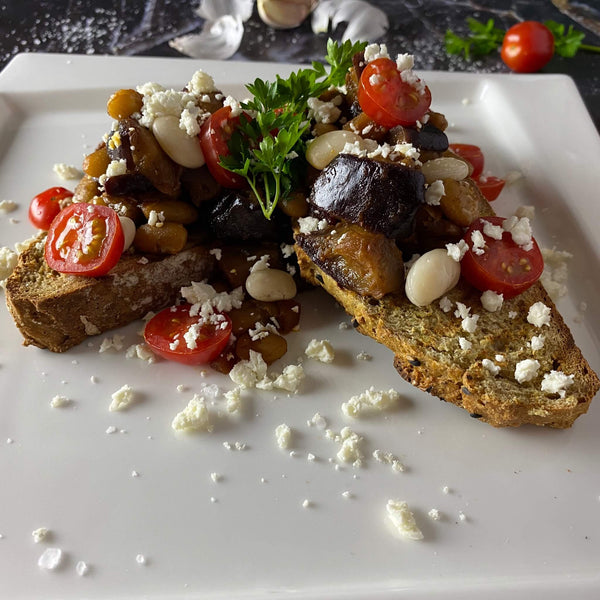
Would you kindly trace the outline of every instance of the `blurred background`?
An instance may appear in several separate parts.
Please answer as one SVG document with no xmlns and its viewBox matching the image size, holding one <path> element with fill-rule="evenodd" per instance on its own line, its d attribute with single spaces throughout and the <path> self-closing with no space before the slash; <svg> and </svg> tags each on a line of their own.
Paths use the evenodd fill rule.
<svg viewBox="0 0 600 600">
<path fill-rule="evenodd" d="M 451 0 L 371 0 L 367 3 L 354 0 L 286 0 L 274 9 L 275 2 L 244 0 L 198 0 L 194 2 L 166 0 L 44 0 L 36 2 L 9 0 L 0 4 L 0 70 L 19 52 L 38 52 L 119 55 L 180 56 L 191 55 L 246 61 L 265 61 L 304 63 L 323 58 L 327 37 L 341 39 L 344 35 L 388 44 L 391 53 L 406 52 L 415 54 L 416 69 L 481 72 L 509 72 L 497 51 L 473 60 L 445 52 L 444 36 L 449 29 L 460 35 L 468 34 L 467 17 L 484 22 L 492 18 L 496 27 L 505 29 L 522 20 L 552 20 L 585 32 L 585 44 L 600 45 L 600 2 L 593 0 L 570 2 L 563 0 L 510 1 L 500 0 L 455 1 Z M 597 127 L 600 128 L 600 54 L 580 51 L 572 58 L 554 57 L 541 72 L 566 74 L 573 77 Z M 304 18 L 297 5 L 313 3 L 319 12 Z M 288 22 L 283 23 L 281 13 L 287 10 Z M 318 15 L 321 24 L 314 24 Z M 282 24 L 291 28 L 279 28 Z"/>
</svg>

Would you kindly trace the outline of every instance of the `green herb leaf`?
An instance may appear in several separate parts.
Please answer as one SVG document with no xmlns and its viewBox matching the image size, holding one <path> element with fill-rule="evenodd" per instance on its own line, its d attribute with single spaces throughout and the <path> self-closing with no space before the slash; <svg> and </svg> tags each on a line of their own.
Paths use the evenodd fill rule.
<svg viewBox="0 0 600 600">
<path fill-rule="evenodd" d="M 340 45 L 330 39 L 327 44 L 327 60 L 329 71 L 323 63 L 314 62 L 311 67 L 298 70 L 285 79 L 278 75 L 273 83 L 257 79 L 246 87 L 253 97 L 242 105 L 243 109 L 251 112 L 253 120 L 242 119 L 228 142 L 229 156 L 223 157 L 220 163 L 223 167 L 245 178 L 256 197 L 266 218 L 270 218 L 279 200 L 291 191 L 305 168 L 304 150 L 305 146 L 304 137 L 309 128 L 308 103 L 310 98 L 317 97 L 330 88 L 342 85 L 354 54 L 364 50 L 366 43 L 352 43 L 348 40 Z"/>
<path fill-rule="evenodd" d="M 550 30 L 553 35 L 555 44 L 555 53 L 563 57 L 571 58 L 575 56 L 579 50 L 585 50 L 595 52 L 600 52 L 600 47 L 596 46 L 582 44 L 586 34 L 575 30 L 571 24 L 567 30 L 565 25 L 552 21 L 545 21 L 544 25 Z"/>
<path fill-rule="evenodd" d="M 493 19 L 489 19 L 485 24 L 472 18 L 467 18 L 467 24 L 470 31 L 469 35 L 463 37 L 459 36 L 450 30 L 447 30 L 445 36 L 445 45 L 447 54 L 464 54 L 465 58 L 469 60 L 488 54 L 494 51 L 501 45 L 504 35 L 504 31 L 496 27 Z"/>
</svg>

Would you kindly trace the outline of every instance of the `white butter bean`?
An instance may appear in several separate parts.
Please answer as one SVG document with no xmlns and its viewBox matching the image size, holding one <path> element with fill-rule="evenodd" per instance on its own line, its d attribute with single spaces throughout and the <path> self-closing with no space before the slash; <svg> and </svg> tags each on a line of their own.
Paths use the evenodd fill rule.
<svg viewBox="0 0 600 600">
<path fill-rule="evenodd" d="M 249 295 L 253 298 L 260 301 L 273 301 L 290 299 L 296 296 L 296 285 L 294 279 L 288 272 L 276 269 L 267 268 L 253 271 L 246 280 L 246 289 Z"/>
<path fill-rule="evenodd" d="M 134 222 L 131 218 L 123 216 L 119 216 L 124 236 L 124 246 L 123 251 L 127 250 L 133 242 L 136 232 L 136 226 Z"/>
<path fill-rule="evenodd" d="M 315 168 L 320 170 L 325 168 L 332 160 L 342 152 L 346 143 L 353 144 L 357 143 L 360 150 L 372 150 L 374 142 L 371 140 L 366 140 L 354 132 L 343 130 L 335 130 L 323 134 L 314 139 L 308 146 L 306 152 L 306 160 Z"/>
<path fill-rule="evenodd" d="M 426 182 L 430 184 L 437 180 L 452 179 L 460 181 L 466 178 L 469 174 L 469 166 L 463 161 L 459 159 L 451 157 L 441 157 L 427 161 L 422 165 L 421 169 L 426 180 Z"/>
<path fill-rule="evenodd" d="M 446 249 L 434 249 L 421 256 L 411 267 L 406 277 L 405 288 L 408 299 L 417 306 L 426 306 L 456 286 L 460 277 L 460 264 L 449 256 Z"/>
<path fill-rule="evenodd" d="M 167 115 L 156 118 L 152 125 L 152 130 L 155 137 L 161 147 L 164 151 L 173 161 L 182 166 L 189 168 L 198 168 L 205 164 L 205 160 L 200 145 L 198 136 L 190 136 L 183 130 L 179 126 L 179 119 L 175 116 L 171 115 Z"/>
</svg>

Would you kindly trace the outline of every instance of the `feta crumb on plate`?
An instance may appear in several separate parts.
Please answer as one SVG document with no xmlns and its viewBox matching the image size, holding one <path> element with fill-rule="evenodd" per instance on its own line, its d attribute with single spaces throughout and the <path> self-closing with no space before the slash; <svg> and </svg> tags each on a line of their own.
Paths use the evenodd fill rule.
<svg viewBox="0 0 600 600">
<path fill-rule="evenodd" d="M 172 427 L 174 431 L 187 431 L 191 430 L 212 432 L 213 427 L 210 418 L 207 406 L 204 398 L 195 394 L 186 407 L 173 418 Z"/>
<path fill-rule="evenodd" d="M 386 505 L 387 516 L 393 525 L 397 533 L 403 537 L 414 540 L 420 540 L 424 538 L 423 534 L 417 525 L 413 514 L 409 509 L 406 502 L 393 499 L 389 499 Z"/>
<path fill-rule="evenodd" d="M 111 395 L 112 399 L 111 403 L 109 407 L 109 411 L 117 411 L 122 410 L 129 406 L 132 402 L 134 398 L 134 393 L 131 387 L 127 383 L 118 390 Z"/>
</svg>

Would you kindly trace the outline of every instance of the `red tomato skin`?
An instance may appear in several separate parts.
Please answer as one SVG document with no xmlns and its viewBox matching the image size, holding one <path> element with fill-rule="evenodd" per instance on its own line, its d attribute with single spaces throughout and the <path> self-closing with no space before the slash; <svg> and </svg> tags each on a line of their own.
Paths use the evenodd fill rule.
<svg viewBox="0 0 600 600">
<path fill-rule="evenodd" d="M 470 163 L 473 168 L 471 175 L 472 179 L 477 179 L 483 171 L 484 165 L 484 154 L 478 146 L 470 144 L 457 143 L 455 144 L 450 144 L 449 149 L 456 154 Z"/>
<path fill-rule="evenodd" d="M 504 232 L 501 240 L 495 240 L 484 235 L 486 242 L 486 249 L 482 255 L 477 255 L 472 249 L 473 245 L 471 235 L 474 230 L 482 230 L 485 221 L 501 226 L 505 219 L 501 217 L 487 217 L 477 219 L 469 228 L 463 238 L 469 247 L 461 262 L 461 275 L 467 282 L 480 291 L 490 290 L 503 295 L 505 299 L 509 299 L 525 291 L 535 283 L 541 275 L 544 266 L 542 254 L 534 238 L 533 247 L 530 251 L 526 251 L 515 244 L 509 232 Z M 529 270 L 525 270 L 518 262 L 524 258 L 528 261 Z M 511 275 L 502 265 L 515 269 Z"/>
<path fill-rule="evenodd" d="M 189 349 L 183 336 L 190 326 L 199 322 L 199 317 L 190 317 L 191 304 L 182 304 L 175 307 L 168 308 L 158 313 L 147 323 L 144 333 L 145 340 L 155 353 L 165 359 L 188 365 L 196 365 L 207 364 L 214 360 L 225 348 L 231 335 L 232 327 L 232 322 L 227 314 L 221 313 L 224 318 L 225 327 L 220 327 L 209 324 L 205 326 L 212 330 L 211 335 L 205 339 L 198 340 L 196 349 Z M 175 349 L 169 346 L 177 339 L 181 340 Z"/>
<path fill-rule="evenodd" d="M 120 221 L 115 211 L 109 207 L 84 203 L 74 203 L 64 209 L 55 217 L 49 229 L 45 245 L 45 258 L 49 266 L 56 271 L 69 274 L 99 277 L 108 273 L 118 262 L 123 251 L 124 243 L 124 235 Z M 94 223 L 103 228 L 102 239 L 96 238 L 96 248 L 91 248 L 91 252 L 86 255 L 86 260 L 81 260 L 80 257 L 72 258 L 72 254 L 80 250 L 81 238 L 77 234 L 82 229 L 75 226 L 75 218 L 86 227 L 91 227 Z M 63 246 L 69 248 L 68 253 L 60 252 Z"/>
<path fill-rule="evenodd" d="M 387 58 L 378 58 L 368 63 L 361 74 L 358 89 L 358 100 L 362 110 L 379 125 L 389 128 L 399 125 L 406 126 L 414 126 L 426 113 L 431 103 L 431 94 L 429 89 L 426 85 L 422 92 L 417 91 L 413 86 L 406 82 L 402 81 L 400 72 L 397 67 L 395 62 Z"/>
<path fill-rule="evenodd" d="M 208 169 L 215 180 L 224 187 L 234 189 L 241 189 L 247 186 L 246 179 L 226 169 L 219 164 L 222 157 L 229 155 L 229 150 L 227 142 L 233 130 L 239 123 L 239 117 L 231 117 L 231 106 L 224 106 L 211 115 L 204 123 L 199 134 L 201 147 Z"/>
<path fill-rule="evenodd" d="M 494 176 L 487 176 L 485 177 L 480 177 L 476 179 L 476 183 L 485 198 L 490 202 L 496 200 L 503 189 L 506 182 L 503 180 Z"/>
<path fill-rule="evenodd" d="M 73 193 L 69 190 L 63 187 L 52 187 L 35 196 L 32 200 L 29 207 L 28 217 L 33 226 L 39 229 L 47 231 L 53 220 L 61 210 L 60 203 L 61 200 L 72 197 Z"/>
<path fill-rule="evenodd" d="M 535 21 L 524 21 L 509 28 L 504 37 L 501 52 L 501 57 L 504 63 L 512 70 L 519 73 L 531 73 L 539 71 L 550 61 L 554 53 L 554 38 L 550 30 L 542 23 Z"/>
</svg>

